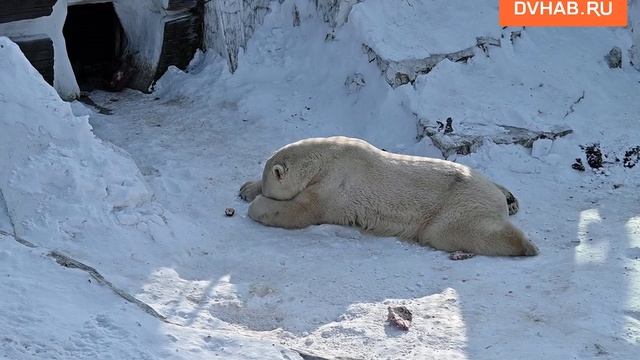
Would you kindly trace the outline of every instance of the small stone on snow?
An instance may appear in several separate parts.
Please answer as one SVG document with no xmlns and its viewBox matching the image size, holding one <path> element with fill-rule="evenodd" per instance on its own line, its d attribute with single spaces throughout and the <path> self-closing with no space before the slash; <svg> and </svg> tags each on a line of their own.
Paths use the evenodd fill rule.
<svg viewBox="0 0 640 360">
<path fill-rule="evenodd" d="M 401 306 L 393 307 L 389 306 L 388 309 L 388 320 L 390 324 L 404 331 L 408 331 L 411 324 L 412 318 L 412 314 L 405 306 Z"/>
<path fill-rule="evenodd" d="M 465 260 L 471 258 L 475 256 L 475 254 L 462 251 L 455 251 L 449 254 L 449 259 L 452 260 L 456 261 L 459 260 Z"/>
</svg>

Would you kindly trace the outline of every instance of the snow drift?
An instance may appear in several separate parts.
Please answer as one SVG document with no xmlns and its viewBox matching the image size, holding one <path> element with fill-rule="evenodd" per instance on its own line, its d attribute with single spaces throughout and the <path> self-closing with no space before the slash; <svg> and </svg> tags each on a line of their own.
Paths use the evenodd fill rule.
<svg viewBox="0 0 640 360">
<path fill-rule="evenodd" d="M 150 200 L 151 196 L 134 162 L 122 151 L 96 138 L 91 131 L 87 116 L 77 117 L 73 115 L 70 104 L 62 101 L 54 89 L 44 82 L 40 74 L 32 68 L 17 46 L 7 38 L 0 38 L 0 85 L 0 100 L 2 107 L 0 114 L 0 165 L 3 170 L 0 174 L 0 185 L 17 235 L 42 245 L 50 245 L 57 239 L 66 241 L 77 240 L 76 235 L 99 226 L 109 228 L 115 225 L 117 219 L 114 215 L 126 208 L 138 206 Z"/>
<path fill-rule="evenodd" d="M 156 249 L 165 253 L 180 248 L 180 238 L 189 236 L 190 223 L 175 218 L 155 202 L 135 163 L 124 151 L 96 138 L 85 116 L 73 116 L 71 105 L 62 101 L 56 92 L 29 63 L 15 44 L 5 37 L 0 37 L 0 186 L 5 203 L 0 205 L 0 269 L 3 274 L 0 284 L 0 316 L 3 320 L 0 326 L 0 352 L 14 359 L 91 358 L 112 355 L 119 358 L 145 358 L 208 359 L 216 354 L 231 359 L 300 359 L 297 352 L 277 346 L 271 342 L 247 338 L 220 321 L 210 322 L 206 330 L 193 329 L 151 317 L 122 299 L 125 290 L 133 293 L 141 287 L 151 262 L 141 266 L 135 254 Z M 88 274 L 75 270 L 66 270 L 47 257 L 53 250 L 61 250 L 91 264 L 101 264 L 100 272 L 122 289 L 117 295 L 103 285 L 97 289 Z M 200 344 L 197 353 L 192 352 L 194 344 Z M 14 240 L 34 247 L 25 247 Z"/>
</svg>

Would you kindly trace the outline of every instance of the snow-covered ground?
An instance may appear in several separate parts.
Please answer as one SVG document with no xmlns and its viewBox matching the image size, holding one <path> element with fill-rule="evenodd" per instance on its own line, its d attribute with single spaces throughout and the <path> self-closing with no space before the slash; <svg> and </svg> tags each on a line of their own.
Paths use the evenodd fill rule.
<svg viewBox="0 0 640 360">
<path fill-rule="evenodd" d="M 272 10 L 240 56 L 238 71 L 229 75 L 225 60 L 211 54 L 197 56 L 187 74 L 172 68 L 158 83 L 153 94 L 92 92 L 91 99 L 114 112 L 104 116 L 78 103 L 63 104 L 5 38 L 0 41 L 0 185 L 11 219 L 0 209 L 0 354 L 12 359 L 90 358 L 137 359 L 160 358 L 299 358 L 301 353 L 361 359 L 633 359 L 640 348 L 640 166 L 626 168 L 612 160 L 640 142 L 640 74 L 625 62 L 632 35 L 625 29 L 491 29 L 487 16 L 496 12 L 492 1 L 461 8 L 407 0 L 395 10 L 384 1 L 369 0 L 356 5 L 352 11 L 358 18 L 335 30 L 335 39 L 324 40 L 332 30 L 306 1 L 273 2 Z M 521 146 L 485 143 L 476 153 L 454 159 L 474 167 L 511 189 L 520 200 L 521 210 L 513 219 L 541 249 L 539 257 L 522 259 L 478 257 L 459 262 L 449 260 L 447 254 L 389 238 L 372 237 L 349 228 L 325 225 L 294 231 L 263 227 L 246 217 L 247 204 L 236 197 L 241 183 L 259 177 L 264 160 L 280 146 L 303 137 L 343 134 L 360 137 L 390 151 L 432 156 L 440 154 L 427 137 L 416 143 L 416 120 L 442 121 L 451 116 L 456 130 L 503 124 L 544 131 L 554 126 L 569 126 L 575 133 L 554 141 L 550 151 L 536 154 Z M 362 49 L 361 43 L 398 62 L 417 51 L 416 58 L 474 45 L 476 36 L 493 36 L 503 41 L 463 63 L 444 60 L 413 83 L 392 89 Z M 167 320 L 156 319 L 80 270 L 60 267 L 48 254 L 56 250 L 97 269 L 113 285 L 152 307 Z M 573 171 L 571 164 L 584 154 L 579 145 L 599 142 L 610 160 L 601 171 Z M 415 318 L 408 333 L 386 324 L 387 305 L 406 305 Z M 623 49 L 623 69 L 609 69 L 603 57 L 614 45 Z M 407 6 L 427 12 L 433 23 L 400 22 Z M 293 27 L 293 3 L 301 14 L 301 26 Z M 16 236 L 37 245 L 31 248 L 14 241 Z M 234 218 L 223 215 L 228 206 L 237 209 Z M 464 22 L 459 28 L 442 20 L 449 18 Z M 511 30 L 522 32 L 511 42 Z"/>
</svg>

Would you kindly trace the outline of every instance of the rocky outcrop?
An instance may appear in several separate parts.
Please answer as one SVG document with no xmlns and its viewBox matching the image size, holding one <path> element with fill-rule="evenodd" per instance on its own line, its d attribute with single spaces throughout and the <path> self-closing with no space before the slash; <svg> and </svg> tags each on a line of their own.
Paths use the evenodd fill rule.
<svg viewBox="0 0 640 360">
<path fill-rule="evenodd" d="M 205 17 L 205 42 L 208 48 L 212 49 L 227 59 L 228 65 L 231 72 L 235 72 L 238 65 L 238 56 L 240 48 L 245 48 L 249 39 L 253 34 L 257 26 L 261 24 L 265 16 L 270 10 L 270 3 L 276 0 L 218 0 L 206 2 Z"/>
<path fill-rule="evenodd" d="M 315 0 L 316 9 L 324 21 L 328 23 L 333 27 L 337 27 L 342 25 L 347 22 L 349 13 L 354 5 L 363 1 L 364 0 Z"/>
<path fill-rule="evenodd" d="M 605 55 L 605 59 L 610 69 L 611 68 L 621 68 L 622 66 L 622 50 L 618 47 L 616 46 L 611 49 L 607 55 Z"/>
<path fill-rule="evenodd" d="M 535 142 L 541 139 L 548 139 L 552 140 L 570 134 L 574 131 L 566 127 L 559 127 L 551 129 L 545 131 L 533 130 L 507 125 L 487 125 L 479 123 L 462 123 L 457 126 L 453 121 L 447 122 L 447 126 L 441 122 L 431 122 L 425 119 L 419 119 L 417 125 L 417 140 L 421 140 L 425 137 L 429 137 L 433 143 L 442 153 L 445 158 L 449 157 L 455 154 L 465 155 L 474 151 L 486 141 L 491 141 L 497 144 L 516 144 L 521 145 L 527 148 L 532 148 Z"/>
<path fill-rule="evenodd" d="M 205 43 L 207 48 L 212 49 L 227 59 L 229 70 L 234 73 L 238 66 L 238 56 L 240 49 L 245 49 L 248 41 L 266 16 L 271 10 L 271 4 L 276 1 L 282 4 L 284 0 L 218 0 L 205 2 Z M 345 23 L 352 7 L 363 0 L 306 0 L 314 2 L 318 15 L 333 27 L 338 27 Z M 301 14 L 297 4 L 293 5 L 292 22 L 294 26 L 299 26 L 301 21 Z"/>
<path fill-rule="evenodd" d="M 464 62 L 478 54 L 489 56 L 491 47 L 501 47 L 501 41 L 512 29 L 500 29 L 493 19 L 498 18 L 494 0 L 476 0 L 479 4 L 471 10 L 463 0 L 436 1 L 420 0 L 396 2 L 381 0 L 353 1 L 315 0 L 325 6 L 318 6 L 318 11 L 325 16 L 326 21 L 338 25 L 347 21 L 359 38 L 370 63 L 374 61 L 380 69 L 387 83 L 394 87 L 413 82 L 419 75 L 428 73 L 439 63 L 446 59 L 455 62 Z M 519 34 L 515 31 L 511 35 L 512 42 Z M 450 8 L 460 9 L 453 13 Z M 348 18 L 343 13 L 349 10 Z"/>
<path fill-rule="evenodd" d="M 414 82 L 417 76 L 428 73 L 440 62 L 445 59 L 455 62 L 464 62 L 476 55 L 476 50 L 481 49 L 483 52 L 488 53 L 488 47 L 493 46 L 501 47 L 500 39 L 496 39 L 491 37 L 477 37 L 475 46 L 470 47 L 449 53 L 439 54 L 434 54 L 422 59 L 394 60 L 387 59 L 377 54 L 372 48 L 363 43 L 363 51 L 367 54 L 369 62 L 375 62 L 382 72 L 383 75 L 388 84 L 395 88 L 395 87 Z"/>
</svg>

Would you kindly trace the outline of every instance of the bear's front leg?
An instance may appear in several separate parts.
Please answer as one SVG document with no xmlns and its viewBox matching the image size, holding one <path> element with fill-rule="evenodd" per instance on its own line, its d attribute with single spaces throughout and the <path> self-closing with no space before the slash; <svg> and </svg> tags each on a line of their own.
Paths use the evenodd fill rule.
<svg viewBox="0 0 640 360">
<path fill-rule="evenodd" d="M 254 220 L 268 226 L 296 229 L 304 228 L 311 225 L 322 223 L 322 211 L 320 205 L 308 191 L 304 191 L 293 199 L 284 201 L 276 200 L 259 195 L 255 199 L 251 204 L 249 208 L 249 216 Z"/>
<path fill-rule="evenodd" d="M 249 181 L 243 184 L 239 192 L 239 196 L 245 201 L 250 202 L 254 200 L 257 196 L 262 194 L 262 183 L 261 179 L 256 181 Z"/>
</svg>

